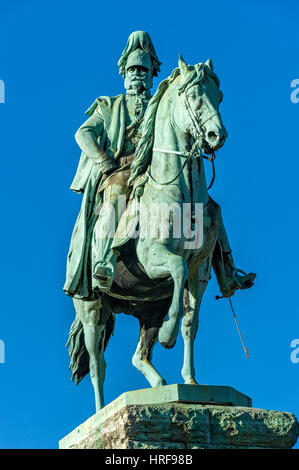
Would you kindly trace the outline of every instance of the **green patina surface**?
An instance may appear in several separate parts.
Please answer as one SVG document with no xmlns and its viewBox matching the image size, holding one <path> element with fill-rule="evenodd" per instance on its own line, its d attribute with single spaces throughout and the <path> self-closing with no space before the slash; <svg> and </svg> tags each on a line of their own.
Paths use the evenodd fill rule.
<svg viewBox="0 0 299 470">
<path fill-rule="evenodd" d="M 215 273 L 220 291 L 224 297 L 231 297 L 237 290 L 251 288 L 256 275 L 236 268 L 219 205 L 211 199 L 206 181 L 204 161 L 224 145 L 227 135 L 219 110 L 223 95 L 211 59 L 189 66 L 180 55 L 178 65 L 169 77 L 161 82 L 155 94 L 151 97 L 152 79 L 161 69 L 150 35 L 143 31 L 135 31 L 130 36 L 118 64 L 124 79 L 125 93 L 113 97 L 103 96 L 96 99 L 86 112 L 87 119 L 76 133 L 76 140 L 83 153 L 71 188 L 83 195 L 82 205 L 73 232 L 67 262 L 67 273 L 64 291 L 74 299 L 76 317 L 71 328 L 68 342 L 72 377 L 79 383 L 89 372 L 94 390 L 97 413 L 59 442 L 61 448 L 276 448 L 291 448 L 297 439 L 298 424 L 294 415 L 277 411 L 259 410 L 251 407 L 251 399 L 230 387 L 198 386 L 195 377 L 193 346 L 198 327 L 198 315 L 201 303 L 212 269 Z M 127 392 L 104 408 L 103 384 L 105 377 L 104 351 L 113 331 L 115 313 L 127 313 L 139 319 L 140 337 L 132 362 L 154 388 Z M 168 235 L 163 234 L 163 221 L 159 224 L 157 236 L 140 236 L 131 244 L 131 230 L 135 229 L 141 205 L 151 212 L 151 204 L 169 205 L 169 201 L 175 202 L 181 210 L 188 204 L 192 207 L 188 217 L 195 227 L 191 237 L 181 232 L 179 243 L 174 233 L 177 228 L 172 215 Z M 166 348 L 173 347 L 178 336 L 180 323 L 184 346 L 182 374 L 184 384 L 166 386 L 166 380 L 151 363 L 153 349 L 158 340 Z M 129 230 L 123 232 L 121 221 L 131 220 L 126 210 L 122 215 L 118 196 L 134 202 L 136 207 Z M 202 205 L 202 243 L 195 244 L 190 240 L 198 241 L 200 231 L 195 208 Z M 111 237 L 111 222 L 118 231 Z M 107 203 L 104 209 L 97 211 L 101 202 Z"/>
<path fill-rule="evenodd" d="M 213 154 L 224 145 L 227 135 L 219 109 L 223 94 L 211 59 L 189 66 L 180 55 L 177 68 L 160 83 L 155 94 L 151 97 L 152 79 L 160 70 L 161 65 L 149 34 L 143 31 L 135 31 L 130 36 L 119 61 L 119 70 L 124 78 L 125 93 L 113 97 L 103 96 L 96 99 L 86 112 L 88 118 L 77 131 L 76 140 L 82 152 L 78 168 L 71 189 L 83 194 L 82 206 L 73 231 L 67 262 L 67 273 L 64 291 L 74 299 L 76 317 L 71 328 L 68 343 L 71 362 L 72 377 L 79 383 L 89 372 L 94 389 L 97 411 L 104 406 L 103 384 L 105 377 L 104 351 L 111 335 L 115 313 L 124 313 L 136 316 L 140 324 L 139 342 L 132 360 L 134 365 L 146 378 L 152 387 L 166 385 L 167 381 L 151 363 L 153 349 L 158 340 L 166 348 L 173 348 L 181 327 L 184 344 L 182 375 L 184 384 L 196 384 L 193 347 L 198 325 L 198 311 L 213 268 L 220 290 L 225 297 L 233 295 L 235 291 L 251 287 L 255 278 L 253 273 L 246 274 L 235 266 L 219 205 L 211 199 L 205 175 L 205 160 L 213 161 Z M 135 241 L 132 236 L 140 220 L 148 220 L 148 225 Z M 122 206 L 125 201 L 133 204 L 126 209 Z M 128 208 L 134 208 L 133 216 Z M 177 209 L 173 212 L 173 203 Z"/>
</svg>

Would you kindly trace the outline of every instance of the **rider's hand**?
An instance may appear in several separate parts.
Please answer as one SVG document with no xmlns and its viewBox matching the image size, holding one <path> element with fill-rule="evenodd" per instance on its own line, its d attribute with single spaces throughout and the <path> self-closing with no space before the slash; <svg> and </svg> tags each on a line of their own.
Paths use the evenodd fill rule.
<svg viewBox="0 0 299 470">
<path fill-rule="evenodd" d="M 108 156 L 106 158 L 100 162 L 100 166 L 102 173 L 106 175 L 107 176 L 117 169 L 118 167 L 118 166 L 114 159 Z"/>
<path fill-rule="evenodd" d="M 133 185 L 133 184 L 137 177 L 143 173 L 145 168 L 141 164 L 137 165 L 135 161 L 133 161 L 130 168 L 130 176 L 128 182 L 129 185 Z"/>
</svg>

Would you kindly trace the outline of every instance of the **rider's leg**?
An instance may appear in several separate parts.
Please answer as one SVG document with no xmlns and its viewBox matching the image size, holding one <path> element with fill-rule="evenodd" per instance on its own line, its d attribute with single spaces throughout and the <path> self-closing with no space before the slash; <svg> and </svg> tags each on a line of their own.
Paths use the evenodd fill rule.
<svg viewBox="0 0 299 470">
<path fill-rule="evenodd" d="M 96 258 L 97 260 L 94 266 L 93 275 L 99 282 L 99 287 L 103 289 L 109 289 L 112 285 L 114 274 L 114 270 L 117 257 L 117 253 L 111 249 L 115 232 L 117 228 L 119 220 L 125 208 L 125 204 L 127 192 L 127 188 L 121 184 L 113 183 L 105 188 L 103 204 L 96 222 L 93 235 L 96 248 Z"/>
<path fill-rule="evenodd" d="M 213 253 L 212 262 L 213 269 L 215 273 L 219 287 L 224 297 L 228 297 L 234 294 L 237 289 L 245 289 L 251 287 L 256 276 L 256 274 L 252 273 L 247 274 L 235 266 L 231 250 L 222 217 L 220 209 L 217 212 L 219 227 L 219 233 L 217 242 Z"/>
</svg>

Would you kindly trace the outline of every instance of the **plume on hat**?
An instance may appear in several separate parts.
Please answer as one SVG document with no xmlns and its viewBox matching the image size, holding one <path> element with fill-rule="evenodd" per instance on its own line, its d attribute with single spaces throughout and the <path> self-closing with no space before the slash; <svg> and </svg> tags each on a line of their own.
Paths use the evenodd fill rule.
<svg viewBox="0 0 299 470">
<path fill-rule="evenodd" d="M 147 32 L 141 31 L 136 31 L 130 34 L 128 39 L 127 44 L 118 62 L 119 69 L 119 73 L 125 76 L 125 68 L 127 59 L 130 53 L 139 48 L 143 50 L 150 55 L 152 61 L 153 67 L 153 75 L 157 76 L 158 72 L 160 72 L 160 67 L 161 63 L 158 59 L 150 36 Z"/>
</svg>

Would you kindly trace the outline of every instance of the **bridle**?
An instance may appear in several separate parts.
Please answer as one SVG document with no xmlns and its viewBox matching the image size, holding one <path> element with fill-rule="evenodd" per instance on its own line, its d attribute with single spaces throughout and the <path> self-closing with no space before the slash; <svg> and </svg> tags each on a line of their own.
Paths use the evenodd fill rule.
<svg viewBox="0 0 299 470">
<path fill-rule="evenodd" d="M 217 112 L 211 115 L 203 122 L 199 124 L 198 120 L 196 118 L 190 105 L 187 93 L 186 94 L 187 89 L 185 89 L 183 93 L 185 98 L 186 106 L 190 119 L 197 133 L 197 137 L 189 152 L 183 152 L 165 149 L 152 148 L 152 151 L 168 154 L 180 155 L 186 157 L 186 159 L 181 168 L 174 178 L 168 181 L 164 182 L 160 182 L 153 178 L 148 169 L 145 174 L 155 183 L 163 186 L 168 185 L 174 182 L 180 175 L 184 169 L 189 160 L 193 157 L 198 158 L 202 157 L 202 158 L 206 159 L 212 163 L 212 168 L 213 174 L 212 179 L 207 189 L 209 190 L 212 186 L 215 180 L 215 168 L 214 161 L 216 157 L 214 152 L 212 152 L 212 157 L 203 155 L 201 148 L 202 143 L 204 135 L 203 126 L 207 121 L 211 119 L 219 113 Z M 199 148 L 199 155 L 194 155 L 196 148 Z"/>
</svg>

